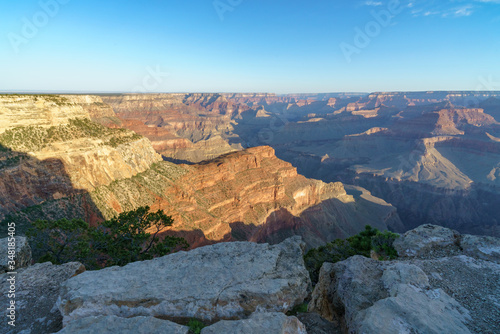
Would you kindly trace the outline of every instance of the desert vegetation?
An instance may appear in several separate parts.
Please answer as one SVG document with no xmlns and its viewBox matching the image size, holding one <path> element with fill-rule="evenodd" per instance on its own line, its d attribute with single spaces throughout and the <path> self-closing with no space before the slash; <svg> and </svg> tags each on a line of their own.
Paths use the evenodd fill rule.
<svg viewBox="0 0 500 334">
<path fill-rule="evenodd" d="M 39 151 L 45 148 L 53 142 L 68 141 L 81 138 L 85 138 L 102 139 L 105 145 L 113 147 L 142 138 L 142 136 L 124 129 L 111 129 L 99 124 L 95 123 L 88 119 L 77 118 L 69 120 L 69 124 L 49 127 L 34 126 L 18 127 L 5 131 L 0 137 L 0 145 L 2 145 L 7 149 L 24 152 L 34 151 Z"/>
<path fill-rule="evenodd" d="M 391 260 L 397 258 L 397 252 L 393 246 L 393 242 L 400 236 L 389 231 L 382 232 L 366 224 L 365 230 L 354 236 L 344 239 L 337 239 L 317 248 L 309 250 L 304 257 L 305 263 L 314 284 L 318 281 L 320 269 L 324 262 L 329 262 L 333 263 L 345 260 L 350 257 L 356 255 L 361 255 L 367 257 L 375 257 L 380 260 Z"/>
<path fill-rule="evenodd" d="M 78 261 L 84 264 L 87 269 L 97 269 L 115 265 L 122 266 L 131 262 L 147 260 L 167 254 L 188 247 L 187 242 L 181 238 L 166 236 L 160 237 L 160 233 L 168 226 L 173 225 L 173 220 L 161 210 L 150 212 L 150 208 L 146 206 L 132 211 L 124 212 L 113 218 L 105 221 L 97 227 L 92 226 L 80 219 L 62 219 L 54 221 L 44 220 L 37 220 L 27 234 L 33 249 L 33 259 L 37 262 L 44 262 L 49 261 L 55 264 L 61 264 L 74 261 Z"/>
</svg>

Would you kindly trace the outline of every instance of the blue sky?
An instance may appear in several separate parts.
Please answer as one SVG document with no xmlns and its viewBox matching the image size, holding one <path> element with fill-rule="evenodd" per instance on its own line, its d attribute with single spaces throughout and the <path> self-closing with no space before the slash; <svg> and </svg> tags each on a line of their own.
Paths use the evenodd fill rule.
<svg viewBox="0 0 500 334">
<path fill-rule="evenodd" d="M 311 1 L 277 0 L 149 0 L 142 1 L 48 0 L 1 1 L 0 9 L 0 91 L 158 92 L 266 92 L 285 93 L 401 91 L 430 90 L 500 90 L 500 0 L 398 0 L 344 1 L 322 0 Z"/>
</svg>

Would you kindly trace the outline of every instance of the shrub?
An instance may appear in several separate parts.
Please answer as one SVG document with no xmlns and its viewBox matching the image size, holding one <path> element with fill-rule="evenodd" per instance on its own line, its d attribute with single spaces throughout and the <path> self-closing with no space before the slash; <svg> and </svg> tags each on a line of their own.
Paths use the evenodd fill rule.
<svg viewBox="0 0 500 334">
<path fill-rule="evenodd" d="M 205 327 L 205 324 L 202 322 L 196 319 L 190 319 L 188 325 L 190 333 L 191 334 L 200 334 L 202 329 Z"/>
<path fill-rule="evenodd" d="M 372 250 L 376 253 L 379 260 L 388 260 L 397 258 L 397 253 L 393 246 L 393 242 L 400 235 L 387 231 L 381 232 L 377 229 L 367 225 L 365 230 L 354 236 L 350 237 L 345 240 L 337 239 L 323 246 L 308 251 L 304 258 L 305 264 L 310 274 L 311 279 L 314 284 L 318 282 L 320 269 L 324 262 L 329 262 L 333 263 L 341 261 L 355 255 L 361 255 L 370 258 Z"/>
<path fill-rule="evenodd" d="M 19 151 L 31 151 L 35 152 L 41 150 L 54 142 L 67 141 L 80 138 L 87 138 L 102 139 L 105 145 L 116 147 L 121 144 L 128 143 L 143 138 L 139 135 L 125 129 L 111 129 L 87 119 L 81 118 L 69 119 L 69 124 L 48 127 L 36 126 L 15 127 L 6 131 L 0 135 L 0 145 L 7 149 Z"/>
<path fill-rule="evenodd" d="M 182 238 L 167 236 L 160 240 L 159 234 L 167 227 L 173 224 L 173 220 L 161 210 L 150 212 L 147 206 L 131 211 L 122 213 L 117 217 L 106 221 L 97 227 L 93 227 L 82 220 L 78 219 L 69 220 L 63 219 L 55 221 L 39 220 L 33 223 L 33 228 L 27 234 L 33 246 L 33 258 L 38 262 L 50 261 L 57 264 L 73 261 L 83 262 L 87 269 L 99 269 L 104 267 L 116 265 L 123 266 L 130 262 L 146 260 L 165 255 L 171 252 L 188 246 L 187 242 Z M 153 234 L 146 232 L 151 229 L 155 230 Z"/>
<path fill-rule="evenodd" d="M 307 303 L 304 303 L 297 305 L 294 307 L 289 311 L 286 314 L 289 316 L 295 316 L 300 313 L 306 313 L 308 309 L 308 305 Z"/>
</svg>

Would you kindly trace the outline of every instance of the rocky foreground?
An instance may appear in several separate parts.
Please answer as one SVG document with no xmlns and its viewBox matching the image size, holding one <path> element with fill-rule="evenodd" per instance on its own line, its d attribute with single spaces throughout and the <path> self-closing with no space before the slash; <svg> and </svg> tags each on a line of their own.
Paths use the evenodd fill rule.
<svg viewBox="0 0 500 334">
<path fill-rule="evenodd" d="M 334 264 L 326 263 L 322 267 L 319 282 L 311 293 L 311 282 L 303 261 L 304 244 L 299 237 L 290 238 L 278 245 L 259 244 L 247 242 L 223 243 L 169 255 L 149 261 L 131 263 L 123 267 L 112 267 L 97 271 L 85 271 L 80 263 L 72 263 L 56 266 L 49 263 L 37 264 L 18 270 L 16 300 L 18 315 L 15 329 L 7 325 L 7 317 L 1 317 L 0 326 L 11 333 L 189 333 L 188 321 L 194 317 L 208 324 L 201 333 L 407 333 L 499 333 L 500 326 L 500 240 L 496 238 L 462 235 L 450 229 L 432 225 L 424 225 L 401 236 L 394 244 L 400 257 L 394 261 L 380 261 L 358 256 Z M 18 238 L 21 259 L 29 258 L 30 251 L 24 238 Z M 309 301 L 308 312 L 290 316 L 288 312 L 305 301 Z M 8 291 L 8 272 L 0 275 L 2 291 Z M 0 298 L 0 304 L 5 306 L 9 302 L 5 293 Z"/>
</svg>

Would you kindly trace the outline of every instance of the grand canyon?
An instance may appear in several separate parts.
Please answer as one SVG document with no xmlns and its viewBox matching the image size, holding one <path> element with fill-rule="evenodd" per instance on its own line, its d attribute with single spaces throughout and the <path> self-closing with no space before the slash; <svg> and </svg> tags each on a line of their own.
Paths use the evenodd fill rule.
<svg viewBox="0 0 500 334">
<path fill-rule="evenodd" d="M 128 304 L 125 318 L 136 320 L 145 315 L 147 326 L 180 326 L 195 316 L 210 324 L 203 333 L 227 320 L 253 321 L 254 302 L 273 312 L 273 321 L 297 333 L 344 333 L 351 329 L 381 332 L 366 312 L 362 319 L 339 313 L 328 291 L 330 284 L 348 284 L 341 281 L 330 282 L 333 272 L 358 275 L 369 284 L 380 284 L 372 272 L 358 272 L 360 267 L 389 275 L 397 268 L 352 257 L 333 268 L 323 264 L 314 293 L 301 256 L 336 239 L 345 239 L 363 231 L 367 225 L 401 234 L 404 242 L 397 249 L 401 261 L 398 275 L 418 275 L 419 283 L 403 281 L 396 284 L 424 284 L 424 291 L 442 288 L 455 299 L 443 294 L 433 307 L 454 309 L 442 316 L 449 320 L 449 331 L 461 333 L 479 332 L 498 325 L 493 313 L 474 308 L 460 297 L 457 291 L 429 278 L 438 271 L 448 280 L 452 279 L 442 260 L 456 270 L 476 270 L 472 264 L 463 264 L 460 259 L 475 262 L 489 275 L 478 277 L 477 283 L 486 286 L 497 279 L 500 191 L 500 92 L 449 92 L 393 92 L 362 94 L 347 93 L 279 95 L 271 94 L 136 94 L 58 95 L 10 94 L 0 95 L 0 216 L 3 236 L 14 222 L 19 244 L 34 221 L 81 218 L 94 227 L 122 213 L 146 206 L 172 216 L 173 224 L 162 230 L 162 236 L 184 237 L 192 251 L 166 255 L 164 266 L 177 268 L 183 260 L 205 266 L 204 258 L 215 256 L 229 276 L 239 270 L 249 277 L 261 270 L 274 277 L 288 277 L 288 290 L 280 286 L 279 295 L 260 295 L 241 278 L 239 296 L 227 296 L 228 300 L 198 300 L 193 314 L 188 306 L 171 301 L 152 302 L 141 312 L 145 300 L 156 300 L 156 295 L 128 297 L 115 289 L 120 279 L 106 269 L 81 274 L 86 269 L 74 262 L 60 266 L 39 264 L 21 270 L 23 286 L 36 292 L 38 270 L 47 272 L 61 294 L 58 301 L 49 299 L 39 311 L 37 324 L 24 319 L 21 325 L 38 333 L 57 331 L 77 332 L 91 328 L 116 328 L 122 314 L 98 301 L 102 298 L 123 298 L 115 303 Z M 275 266 L 238 268 L 240 261 L 261 261 L 274 252 L 278 253 Z M 78 298 L 79 286 L 91 286 L 85 279 L 109 282 L 104 291 L 86 291 Z M 309 301 L 308 314 L 279 318 L 305 300 Z M 440 332 L 431 322 L 415 324 L 408 320 L 409 328 Z M 425 295 L 409 295 L 401 298 L 403 303 L 416 299 L 425 310 Z M 173 302 L 175 311 L 165 313 L 153 305 Z M 103 315 L 89 310 L 109 307 L 106 318 L 86 318 Z M 124 277 L 135 279 L 132 267 L 124 266 Z M 181 280 L 182 272 L 172 268 L 172 281 Z M 133 332 L 140 324 L 132 322 L 123 330 Z M 494 298 L 479 307 L 495 309 Z M 249 305 L 240 299 L 255 292 Z M 194 290 L 206 283 L 191 281 Z M 24 255 L 23 265 L 29 265 L 30 255 Z M 401 312 L 390 308 L 371 312 Z M 293 270 L 288 266 L 292 263 L 303 263 Z M 273 305 L 286 299 L 285 307 Z M 233 332 L 218 328 L 213 333 Z M 254 320 L 261 325 L 271 319 Z M 354 290 L 348 293 L 373 293 Z M 35 308 L 30 299 L 24 303 Z M 351 299 L 342 301 L 347 308 Z M 202 289 L 220 289 L 210 285 Z M 284 255 L 290 262 L 280 262 Z M 135 264 L 150 266 L 147 261 Z"/>
<path fill-rule="evenodd" d="M 27 0 L 2 2 L 0 13 L 0 240 L 0 334 L 500 334 L 500 46 L 499 42 L 500 0 L 437 0 L 273 1 L 217 0 L 164 1 Z"/>
<path fill-rule="evenodd" d="M 24 95 L 5 95 L 1 97 L 0 141 L 2 145 L 1 218 L 14 217 L 23 221 L 45 217 L 56 218 L 75 215 L 95 223 L 114 214 L 144 205 L 163 209 L 177 221 L 172 230 L 187 236 L 195 245 L 228 240 L 281 241 L 282 237 L 297 234 L 305 235 L 311 246 L 357 233 L 367 224 L 401 233 L 426 222 L 447 227 L 466 233 L 500 236 L 497 208 L 500 203 L 500 92 L 424 92 L 419 93 L 376 93 L 359 96 L 344 94 L 302 95 L 246 94 L 161 94 L 97 96 L 83 95 L 36 96 Z"/>
</svg>

